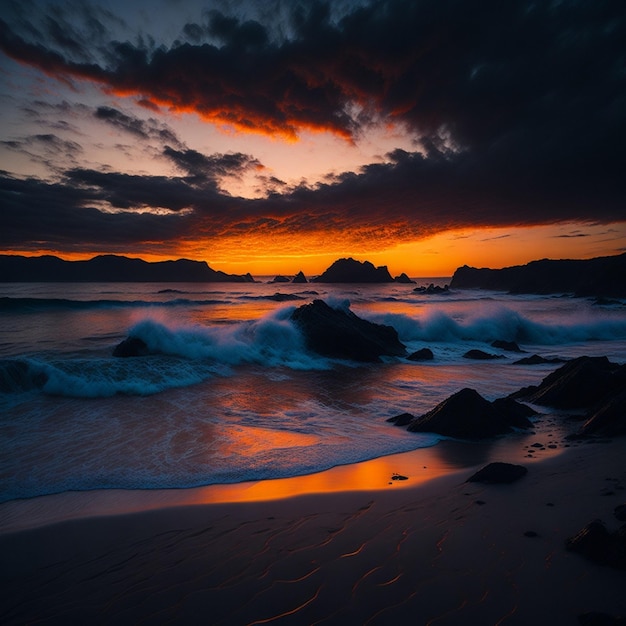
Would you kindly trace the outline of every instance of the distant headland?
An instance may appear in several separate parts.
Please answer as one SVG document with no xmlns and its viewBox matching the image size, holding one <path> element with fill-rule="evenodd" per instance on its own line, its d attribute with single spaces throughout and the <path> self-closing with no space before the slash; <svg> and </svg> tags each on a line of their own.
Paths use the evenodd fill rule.
<svg viewBox="0 0 626 626">
<path fill-rule="evenodd" d="M 225 282 L 250 283 L 256 281 L 250 273 L 239 275 L 214 270 L 206 262 L 183 259 L 154 262 L 114 255 L 101 255 L 85 261 L 67 261 L 54 256 L 27 257 L 18 255 L 0 255 L 0 282 Z M 537 260 L 524 265 L 499 269 L 475 268 L 465 265 L 456 270 L 450 283 L 450 289 L 484 289 L 522 293 L 550 294 L 555 293 L 569 293 L 579 296 L 591 296 L 609 298 L 626 298 L 626 254 L 582 260 Z M 393 278 L 386 266 L 375 266 L 369 261 L 360 262 L 352 258 L 341 258 L 332 263 L 321 275 L 308 279 L 300 271 L 293 279 L 278 275 L 272 282 L 358 283 L 365 284 L 396 283 L 414 283 L 405 272 Z"/>
<path fill-rule="evenodd" d="M 501 269 L 476 268 L 465 266 L 456 269 L 450 284 L 451 288 L 473 288 L 506 291 L 513 293 L 530 293 L 537 294 L 570 293 L 577 296 L 614 297 L 626 297 L 626 254 L 582 260 L 552 260 L 546 259 L 534 261 L 522 266 L 514 266 Z"/>
<path fill-rule="evenodd" d="M 206 262 L 181 259 L 173 261 L 148 262 L 141 259 L 110 255 L 97 256 L 89 260 L 81 261 L 67 261 L 54 256 L 27 257 L 16 255 L 0 255 L 0 282 L 240 282 L 255 282 L 251 274 L 239 275 L 228 274 L 211 269 Z"/>
</svg>

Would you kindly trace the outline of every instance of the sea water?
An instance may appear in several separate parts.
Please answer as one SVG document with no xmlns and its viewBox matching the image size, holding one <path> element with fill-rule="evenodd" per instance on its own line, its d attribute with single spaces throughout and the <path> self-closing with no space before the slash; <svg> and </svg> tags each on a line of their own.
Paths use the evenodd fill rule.
<svg viewBox="0 0 626 626">
<path fill-rule="evenodd" d="M 66 283 L 0 284 L 0 502 L 62 492 L 88 490 L 181 488 L 303 475 L 344 464 L 435 445 L 441 438 L 431 434 L 415 434 L 387 423 L 388 418 L 404 412 L 420 415 L 465 386 L 491 400 L 540 381 L 558 365 L 516 365 L 515 360 L 531 354 L 568 359 L 582 355 L 605 355 L 618 364 L 626 362 L 626 304 L 622 301 L 604 304 L 563 294 L 540 296 L 473 290 L 452 290 L 444 294 L 423 294 L 409 284 L 347 285 L 272 283 L 260 277 L 257 282 L 244 284 Z M 402 358 L 383 358 L 381 363 L 365 364 L 324 358 L 307 349 L 299 330 L 289 319 L 293 309 L 316 298 L 375 322 L 393 326 L 409 352 L 429 346 L 435 359 L 419 363 Z M 130 334 L 142 338 L 155 354 L 143 357 L 113 358 L 113 348 Z M 471 361 L 462 356 L 472 347 L 504 356 L 495 361 Z M 516 341 L 527 354 L 504 352 L 489 346 L 493 340 Z M 418 284 L 443 284 L 447 279 L 418 279 Z"/>
</svg>

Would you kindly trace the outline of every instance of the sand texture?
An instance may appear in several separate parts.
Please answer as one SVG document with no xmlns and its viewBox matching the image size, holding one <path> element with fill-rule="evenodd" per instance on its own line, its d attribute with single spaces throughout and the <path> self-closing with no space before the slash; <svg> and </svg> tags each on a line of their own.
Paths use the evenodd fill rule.
<svg viewBox="0 0 626 626">
<path fill-rule="evenodd" d="M 484 485 L 464 482 L 471 472 L 461 471 L 410 489 L 313 495 L 261 502 L 189 506 L 125 515 L 76 520 L 0 536 L 2 599 L 0 621 L 5 624 L 74 624 L 78 623 L 151 624 L 576 624 L 580 613 L 599 611 L 614 615 L 626 615 L 626 572 L 597 565 L 565 549 L 565 540 L 597 517 L 613 531 L 621 524 L 613 515 L 614 507 L 626 501 L 626 468 L 623 439 L 607 443 L 588 443 L 531 466 L 527 475 L 511 485 Z"/>
</svg>

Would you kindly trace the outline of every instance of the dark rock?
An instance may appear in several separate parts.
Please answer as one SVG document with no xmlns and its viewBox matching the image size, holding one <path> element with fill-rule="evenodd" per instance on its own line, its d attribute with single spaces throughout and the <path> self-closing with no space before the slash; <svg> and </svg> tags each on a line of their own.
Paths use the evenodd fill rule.
<svg viewBox="0 0 626 626">
<path fill-rule="evenodd" d="M 408 480 L 408 477 L 395 473 L 394 473 L 391 478 L 393 479 L 391 480 L 402 481 Z"/>
<path fill-rule="evenodd" d="M 473 389 L 465 388 L 443 401 L 432 410 L 410 422 L 408 428 L 409 432 L 431 432 L 462 439 L 478 439 L 489 438 L 510 432 L 521 423 L 518 415 L 512 415 L 510 409 L 503 411 L 481 396 Z"/>
<path fill-rule="evenodd" d="M 532 423 L 527 419 L 539 413 L 527 405 L 518 402 L 510 398 L 501 398 L 493 401 L 492 406 L 505 417 L 507 422 L 512 426 L 516 428 L 532 428 Z"/>
<path fill-rule="evenodd" d="M 607 436 L 609 437 L 626 435 L 626 390 L 614 396 L 610 396 L 604 401 L 599 403 L 590 413 L 590 415 L 579 432 L 581 436 Z"/>
<path fill-rule="evenodd" d="M 295 283 L 300 283 L 300 284 L 308 282 L 303 272 L 301 271 L 293 278 L 292 282 Z"/>
<path fill-rule="evenodd" d="M 393 279 L 389 273 L 386 266 L 376 267 L 368 261 L 362 263 L 351 258 L 343 258 L 336 261 L 318 277 L 312 280 L 312 282 L 330 283 L 384 283 L 393 282 Z"/>
<path fill-rule="evenodd" d="M 497 270 L 472 268 L 467 266 L 460 267 L 454 273 L 450 286 L 457 289 L 473 288 L 509 291 L 515 293 L 571 293 L 581 296 L 615 297 L 619 298 L 626 297 L 626 253 L 621 255 L 584 260 L 543 260 L 535 261 L 523 266 L 515 266 Z"/>
<path fill-rule="evenodd" d="M 521 358 L 512 364 L 521 365 L 551 364 L 561 363 L 565 362 L 564 359 L 556 358 L 545 358 L 539 355 L 535 354 L 529 357 Z"/>
<path fill-rule="evenodd" d="M 406 273 L 401 273 L 400 275 L 394 278 L 394 282 L 405 284 L 415 284 L 414 280 L 410 279 Z"/>
<path fill-rule="evenodd" d="M 269 282 L 274 283 L 287 283 L 291 280 L 287 277 L 282 275 L 278 275 L 271 281 Z"/>
<path fill-rule="evenodd" d="M 577 619 L 580 626 L 626 626 L 626 618 L 618 616 L 614 616 L 600 612 L 589 612 L 578 615 Z"/>
<path fill-rule="evenodd" d="M 114 348 L 113 353 L 113 357 L 128 357 L 145 356 L 150 354 L 147 344 L 140 338 L 131 336 L 125 339 Z"/>
<path fill-rule="evenodd" d="M 530 530 L 523 533 L 525 537 L 534 538 L 538 537 L 540 535 L 535 531 Z"/>
<path fill-rule="evenodd" d="M 362 319 L 350 311 L 334 309 L 321 300 L 315 300 L 311 303 L 301 306 L 291 314 L 291 318 L 297 325 L 303 334 L 308 348 L 324 356 L 367 362 L 379 361 L 381 355 L 396 356 L 406 356 L 406 348 L 399 340 L 396 330 L 389 326 L 376 324 Z"/>
<path fill-rule="evenodd" d="M 626 503 L 624 504 L 618 505 L 614 510 L 614 516 L 620 521 L 626 521 Z"/>
<path fill-rule="evenodd" d="M 409 413 L 402 413 L 402 414 L 392 417 L 386 420 L 388 422 L 393 423 L 397 426 L 404 426 L 408 425 L 411 421 L 415 419 L 415 416 Z"/>
<path fill-rule="evenodd" d="M 433 360 L 434 356 L 433 352 L 428 348 L 423 348 L 410 354 L 407 358 L 408 360 L 415 361 Z"/>
<path fill-rule="evenodd" d="M 440 294 L 447 295 L 449 292 L 449 287 L 447 284 L 443 286 L 445 287 L 436 286 L 432 283 L 427 286 L 428 287 L 422 286 L 418 287 L 413 290 L 414 292 L 427 295 Z"/>
<path fill-rule="evenodd" d="M 476 349 L 472 349 L 467 352 L 463 355 L 463 358 L 478 360 L 490 360 L 499 359 L 503 358 L 502 355 L 496 355 L 484 352 L 484 351 Z"/>
<path fill-rule="evenodd" d="M 494 340 L 491 344 L 492 347 L 500 349 L 507 351 L 516 352 L 523 352 L 517 343 L 513 341 L 499 340 Z"/>
<path fill-rule="evenodd" d="M 595 563 L 619 569 L 626 570 L 626 524 L 614 533 L 609 532 L 600 520 L 595 520 L 586 526 L 574 536 L 569 538 L 566 542 L 566 549 L 577 553 Z"/>
<path fill-rule="evenodd" d="M 278 302 L 282 302 L 300 300 L 306 299 L 304 297 L 293 294 L 286 294 L 277 292 L 272 295 L 268 296 L 267 295 L 267 299 Z"/>
<path fill-rule="evenodd" d="M 213 270 L 204 262 L 181 259 L 173 261 L 148 262 L 141 259 L 112 255 L 101 255 L 85 261 L 66 261 L 54 256 L 26 257 L 15 255 L 0 255 L 0 275 L 4 282 L 183 282 L 255 282 L 250 273 L 243 275 L 232 275 Z"/>
<path fill-rule="evenodd" d="M 546 377 L 538 387 L 530 390 L 526 400 L 531 402 L 563 409 L 586 408 L 594 405 L 608 396 L 626 388 L 626 370 L 609 361 L 607 357 L 589 357 L 583 356 L 570 361 Z"/>
<path fill-rule="evenodd" d="M 484 467 L 465 481 L 468 482 L 477 482 L 487 484 L 509 484 L 521 478 L 527 473 L 527 469 L 523 466 L 500 462 L 493 462 Z"/>
</svg>

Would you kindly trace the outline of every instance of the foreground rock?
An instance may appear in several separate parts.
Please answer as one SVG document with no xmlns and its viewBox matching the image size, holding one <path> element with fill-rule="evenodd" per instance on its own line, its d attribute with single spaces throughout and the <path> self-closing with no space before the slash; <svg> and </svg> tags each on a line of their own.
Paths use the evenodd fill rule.
<svg viewBox="0 0 626 626">
<path fill-rule="evenodd" d="M 343 258 L 336 261 L 318 277 L 310 282 L 333 283 L 390 283 L 394 281 L 389 272 L 386 266 L 376 267 L 368 261 L 362 262 L 357 261 L 352 258 Z"/>
<path fill-rule="evenodd" d="M 376 324 L 360 318 L 350 311 L 334 309 L 321 300 L 315 300 L 311 303 L 301 306 L 292 313 L 291 318 L 297 325 L 303 334 L 308 348 L 323 356 L 367 362 L 379 361 L 381 356 L 406 356 L 406 348 L 399 340 L 396 330 L 389 326 Z"/>
<path fill-rule="evenodd" d="M 425 414 L 410 421 L 407 429 L 411 432 L 430 432 L 461 439 L 485 439 L 512 432 L 516 428 L 529 428 L 533 426 L 527 418 L 536 412 L 531 409 L 514 401 L 509 401 L 502 403 L 491 402 L 482 397 L 474 389 L 466 388 L 449 397 Z"/>
<path fill-rule="evenodd" d="M 603 436 L 607 437 L 620 436 L 626 436 L 626 390 L 614 396 L 609 396 L 603 401 L 599 403 L 588 413 L 586 421 L 578 433 L 583 436 Z"/>
<path fill-rule="evenodd" d="M 565 541 L 567 550 L 575 552 L 593 562 L 626 571 L 626 524 L 615 532 L 609 532 L 600 520 L 595 520 L 587 525 L 574 536 Z"/>
<path fill-rule="evenodd" d="M 546 377 L 539 386 L 528 387 L 516 393 L 514 397 L 523 398 L 530 402 L 562 409 L 569 409 L 588 408 L 626 389 L 626 368 L 609 361 L 607 357 L 589 357 L 583 356 L 570 361 Z"/>
<path fill-rule="evenodd" d="M 568 362 L 550 374 L 537 386 L 526 387 L 509 397 L 561 409 L 586 409 L 585 421 L 579 432 L 569 437 L 610 436 L 626 435 L 626 365 L 618 365 L 609 361 L 607 357 L 579 357 Z"/>
<path fill-rule="evenodd" d="M 518 480 L 527 474 L 527 469 L 523 466 L 500 462 L 494 462 L 489 464 L 468 478 L 466 482 L 477 482 L 485 484 L 509 484 Z"/>
<path fill-rule="evenodd" d="M 602 257 L 586 260 L 545 260 L 534 261 L 526 265 L 510 267 L 496 270 L 492 269 L 480 269 L 464 266 L 455 271 L 450 286 L 454 288 L 473 288 L 508 291 L 514 293 L 570 293 L 580 296 L 615 297 L 626 297 L 626 254 L 608 257 Z"/>
</svg>

